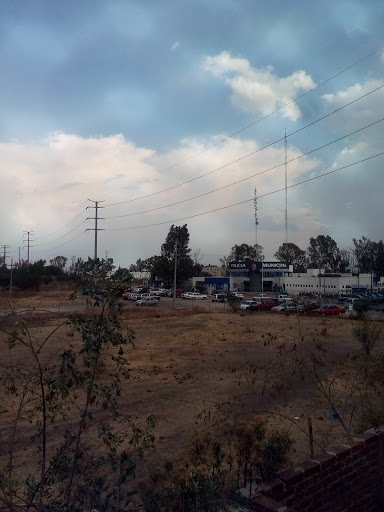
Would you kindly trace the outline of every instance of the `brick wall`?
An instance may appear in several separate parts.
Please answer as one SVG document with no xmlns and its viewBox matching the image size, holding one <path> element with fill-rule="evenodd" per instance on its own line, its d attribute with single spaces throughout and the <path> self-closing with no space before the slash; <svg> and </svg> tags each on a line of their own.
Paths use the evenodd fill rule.
<svg viewBox="0 0 384 512">
<path fill-rule="evenodd" d="M 329 449 L 324 453 L 293 468 L 279 472 L 275 480 L 262 482 L 259 492 L 252 499 L 253 509 L 258 512 L 384 512 L 384 464 L 383 460 L 384 434 L 384 427 L 376 429 L 372 429 L 362 434 L 348 445 L 339 445 Z"/>
</svg>

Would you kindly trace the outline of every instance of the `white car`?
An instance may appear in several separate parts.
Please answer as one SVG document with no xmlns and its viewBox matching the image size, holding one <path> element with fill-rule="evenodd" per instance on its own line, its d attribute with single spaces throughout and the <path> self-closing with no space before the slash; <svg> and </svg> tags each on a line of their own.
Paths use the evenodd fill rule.
<svg viewBox="0 0 384 512">
<path fill-rule="evenodd" d="M 270 299 L 270 296 L 264 293 L 260 293 L 258 296 L 252 297 L 253 300 Z"/>
<path fill-rule="evenodd" d="M 239 309 L 242 310 L 248 310 L 250 305 L 257 304 L 261 301 L 249 300 L 244 300 L 246 301 L 242 301 L 239 305 Z"/>
<path fill-rule="evenodd" d="M 182 296 L 183 299 L 198 300 L 205 300 L 207 299 L 207 295 L 196 292 L 185 292 Z"/>
<path fill-rule="evenodd" d="M 141 299 L 140 299 L 135 302 L 136 306 L 156 306 L 158 303 L 158 301 L 156 297 L 145 297 Z"/>
<path fill-rule="evenodd" d="M 244 297 L 244 295 L 242 293 L 238 292 L 231 292 L 229 295 L 230 298 L 241 299 L 245 298 Z"/>
</svg>

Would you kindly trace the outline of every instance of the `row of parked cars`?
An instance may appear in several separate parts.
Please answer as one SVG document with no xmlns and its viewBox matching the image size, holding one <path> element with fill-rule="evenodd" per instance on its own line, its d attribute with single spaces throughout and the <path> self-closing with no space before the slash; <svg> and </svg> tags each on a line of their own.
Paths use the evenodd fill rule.
<svg viewBox="0 0 384 512">
<path fill-rule="evenodd" d="M 269 311 L 277 313 L 298 313 L 300 314 L 309 313 L 330 316 L 342 315 L 347 310 L 343 305 L 333 304 L 325 304 L 320 306 L 316 303 L 311 303 L 295 304 L 291 298 L 279 302 L 279 298 L 265 298 L 263 297 L 259 298 L 255 297 L 251 300 L 242 301 L 239 305 L 239 310 L 252 312 L 263 311 Z"/>
</svg>

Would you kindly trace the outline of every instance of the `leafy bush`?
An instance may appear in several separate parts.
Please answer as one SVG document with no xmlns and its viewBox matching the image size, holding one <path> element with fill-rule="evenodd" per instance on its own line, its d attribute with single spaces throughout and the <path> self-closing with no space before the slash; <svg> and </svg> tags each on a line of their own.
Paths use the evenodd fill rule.
<svg viewBox="0 0 384 512">
<path fill-rule="evenodd" d="M 146 512 L 180 512 L 184 511 L 197 512 L 204 510 L 221 510 L 234 499 L 239 488 L 244 487 L 265 478 L 272 478 L 287 460 L 292 443 L 289 433 L 281 431 L 268 431 L 267 424 L 264 420 L 257 418 L 251 422 L 225 422 L 218 432 L 195 433 L 188 450 L 181 458 L 175 457 L 173 461 L 167 461 L 163 468 L 153 472 L 148 481 L 141 485 L 141 494 Z"/>
<path fill-rule="evenodd" d="M 129 328 L 123 329 L 121 322 L 121 305 L 115 292 L 116 284 L 108 280 L 109 266 L 102 261 L 94 263 L 91 281 L 84 283 L 85 289 L 94 290 L 95 281 L 107 291 L 102 297 L 91 293 L 85 297 L 89 306 L 87 314 L 75 314 L 59 322 L 41 339 L 35 336 L 28 324 L 16 312 L 12 312 L 0 322 L 0 329 L 9 354 L 9 361 L 3 360 L 0 381 L 14 415 L 13 420 L 3 426 L 7 453 L 0 468 L 0 509 L 12 511 L 25 510 L 44 512 L 77 512 L 93 509 L 118 512 L 125 510 L 130 498 L 126 484 L 135 471 L 134 455 L 152 442 L 153 418 L 148 418 L 147 424 L 141 426 L 136 423 L 118 407 L 122 381 L 129 376 L 127 359 L 122 346 L 133 345 L 135 336 Z M 26 438 L 30 453 L 27 468 L 22 454 Z"/>
<path fill-rule="evenodd" d="M 382 335 L 382 327 L 376 323 L 371 321 L 364 317 L 357 326 L 353 328 L 353 333 L 355 337 L 359 342 L 362 346 L 366 354 L 370 354 L 376 343 Z"/>
</svg>

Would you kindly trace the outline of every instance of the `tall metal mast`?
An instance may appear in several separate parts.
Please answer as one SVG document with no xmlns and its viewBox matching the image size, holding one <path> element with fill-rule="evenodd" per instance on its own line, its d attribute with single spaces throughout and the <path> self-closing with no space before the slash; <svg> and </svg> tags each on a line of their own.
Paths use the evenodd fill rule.
<svg viewBox="0 0 384 512">
<path fill-rule="evenodd" d="M 284 136 L 285 144 L 285 243 L 288 244 L 288 212 L 287 191 L 287 142 L 286 129 L 285 131 L 285 138 Z M 288 248 L 287 244 L 285 248 Z"/>
<path fill-rule="evenodd" d="M 257 237 L 258 220 L 258 216 L 257 197 L 257 189 L 255 185 L 254 192 L 254 207 L 255 225 L 255 245 L 257 249 L 258 238 Z"/>
</svg>

